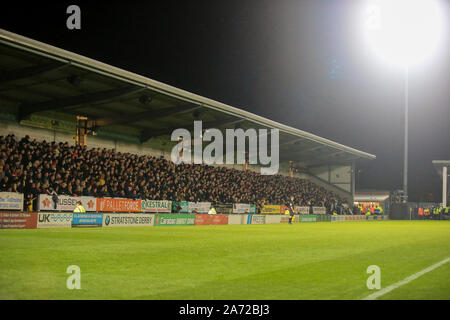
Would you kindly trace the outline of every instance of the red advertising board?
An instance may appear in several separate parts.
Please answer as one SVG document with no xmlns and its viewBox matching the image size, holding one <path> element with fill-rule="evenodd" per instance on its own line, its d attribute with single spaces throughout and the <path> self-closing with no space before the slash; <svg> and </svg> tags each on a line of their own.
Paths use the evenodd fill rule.
<svg viewBox="0 0 450 320">
<path fill-rule="evenodd" d="M 36 212 L 0 212 L 0 229 L 36 229 L 37 225 L 38 213 Z"/>
<path fill-rule="evenodd" d="M 219 215 L 215 214 L 217 215 L 211 215 L 211 225 L 227 225 L 228 223 L 228 215 Z"/>
<path fill-rule="evenodd" d="M 195 217 L 195 225 L 227 225 L 228 223 L 228 215 L 224 215 L 216 214 L 212 215 L 204 214 L 197 214 Z"/>
<path fill-rule="evenodd" d="M 141 200 L 122 199 L 112 198 L 97 198 L 97 211 L 100 212 L 141 212 Z"/>
<path fill-rule="evenodd" d="M 209 225 L 211 220 L 211 216 L 207 214 L 197 214 L 195 217 L 195 225 Z"/>
</svg>

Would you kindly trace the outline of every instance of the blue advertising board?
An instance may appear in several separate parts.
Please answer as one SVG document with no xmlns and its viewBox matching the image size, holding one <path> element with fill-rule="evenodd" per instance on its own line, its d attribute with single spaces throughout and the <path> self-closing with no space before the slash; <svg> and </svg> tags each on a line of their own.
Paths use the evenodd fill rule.
<svg viewBox="0 0 450 320">
<path fill-rule="evenodd" d="M 73 213 L 72 226 L 73 227 L 101 227 L 103 223 L 103 214 L 101 213 Z"/>
</svg>

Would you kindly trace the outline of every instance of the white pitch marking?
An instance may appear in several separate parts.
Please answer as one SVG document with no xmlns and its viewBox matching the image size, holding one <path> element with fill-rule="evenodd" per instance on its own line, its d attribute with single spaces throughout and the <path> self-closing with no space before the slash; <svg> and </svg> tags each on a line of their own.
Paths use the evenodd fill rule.
<svg viewBox="0 0 450 320">
<path fill-rule="evenodd" d="M 450 257 L 447 258 L 422 270 L 400 281 L 378 291 L 360 300 L 374 300 L 379 297 L 401 286 L 410 282 L 431 271 L 450 261 Z"/>
</svg>

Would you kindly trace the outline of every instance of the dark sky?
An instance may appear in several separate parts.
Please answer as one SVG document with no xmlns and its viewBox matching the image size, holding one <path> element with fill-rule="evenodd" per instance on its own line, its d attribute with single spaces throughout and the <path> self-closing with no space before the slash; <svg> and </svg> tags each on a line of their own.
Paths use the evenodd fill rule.
<svg viewBox="0 0 450 320">
<path fill-rule="evenodd" d="M 362 40 L 358 19 L 362 1 L 328 0 L 292 1 L 273 0 L 175 1 L 130 1 L 85 1 L 31 2 L 15 1 L 7 5 L 3 1 L 0 13 L 0 27 L 151 78 L 222 102 L 376 155 L 377 160 L 360 162 L 357 189 L 376 189 L 393 190 L 402 188 L 404 78 L 401 70 L 390 67 L 375 59 Z M 411 201 L 427 200 L 431 192 L 436 202 L 441 200 L 441 181 L 430 162 L 435 159 L 450 159 L 450 43 L 448 32 L 439 52 L 426 64 L 410 70 L 409 91 L 410 132 L 409 139 L 409 191 Z M 66 7 L 75 3 L 81 7 L 81 30 L 67 30 L 66 25 Z M 448 26 L 450 18 L 450 2 L 441 1 Z"/>
</svg>

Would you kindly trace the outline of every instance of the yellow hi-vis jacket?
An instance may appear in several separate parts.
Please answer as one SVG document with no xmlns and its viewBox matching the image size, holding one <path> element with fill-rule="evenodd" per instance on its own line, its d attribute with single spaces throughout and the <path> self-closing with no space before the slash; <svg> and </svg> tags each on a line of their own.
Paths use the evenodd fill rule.
<svg viewBox="0 0 450 320">
<path fill-rule="evenodd" d="M 77 205 L 74 210 L 73 212 L 78 213 L 85 213 L 86 211 L 82 205 Z"/>
<path fill-rule="evenodd" d="M 208 213 L 209 214 L 216 214 L 216 210 L 213 208 L 211 208 Z"/>
<path fill-rule="evenodd" d="M 378 214 L 382 214 L 383 212 L 383 208 L 381 206 L 377 206 L 375 210 L 376 213 Z"/>
</svg>

